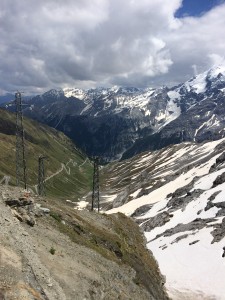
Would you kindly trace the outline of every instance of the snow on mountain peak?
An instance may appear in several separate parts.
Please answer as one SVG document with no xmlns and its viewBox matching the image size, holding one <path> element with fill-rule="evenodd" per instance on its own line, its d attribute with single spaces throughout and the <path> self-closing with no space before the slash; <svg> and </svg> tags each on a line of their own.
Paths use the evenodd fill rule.
<svg viewBox="0 0 225 300">
<path fill-rule="evenodd" d="M 188 92 L 190 92 L 192 89 L 195 93 L 200 94 L 198 93 L 203 93 L 205 92 L 206 84 L 206 80 L 207 72 L 205 72 L 198 75 L 192 79 L 188 81 L 184 84 Z"/>
<path fill-rule="evenodd" d="M 64 88 L 63 90 L 65 97 L 70 98 L 70 97 L 74 97 L 79 99 L 82 100 L 84 99 L 86 94 L 83 90 L 76 88 Z"/>
<path fill-rule="evenodd" d="M 111 87 L 110 91 L 115 92 L 113 93 L 117 93 L 119 91 L 120 87 L 115 85 L 116 86 Z"/>
<path fill-rule="evenodd" d="M 211 69 L 199 74 L 193 78 L 186 82 L 185 82 L 183 86 L 185 87 L 188 92 L 192 91 L 198 94 L 200 93 L 204 93 L 206 91 L 207 83 L 207 79 L 213 80 L 214 79 L 220 74 L 222 74 L 225 79 L 225 63 L 222 64 L 213 66 Z"/>
<path fill-rule="evenodd" d="M 224 64 L 222 64 L 212 67 L 209 72 L 208 75 L 210 78 L 214 78 L 218 76 L 219 74 L 223 74 L 221 75 L 225 76 L 225 61 Z"/>
</svg>

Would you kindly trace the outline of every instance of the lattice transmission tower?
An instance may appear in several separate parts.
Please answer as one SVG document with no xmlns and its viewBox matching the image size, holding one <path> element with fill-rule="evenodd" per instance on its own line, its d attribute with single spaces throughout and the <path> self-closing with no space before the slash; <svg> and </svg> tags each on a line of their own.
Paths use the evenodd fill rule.
<svg viewBox="0 0 225 300">
<path fill-rule="evenodd" d="M 44 196 L 45 194 L 45 171 L 44 160 L 48 157 L 41 155 L 40 155 L 38 159 L 38 193 L 40 196 Z"/>
<path fill-rule="evenodd" d="M 27 187 L 27 179 L 26 168 L 25 147 L 25 141 L 23 123 L 22 101 L 22 99 L 21 94 L 22 93 L 18 92 L 15 95 L 16 115 L 16 180 L 17 186 L 19 186 L 23 183 L 25 190 Z"/>
<path fill-rule="evenodd" d="M 96 207 L 97 209 L 98 213 L 100 209 L 99 194 L 99 159 L 100 158 L 96 157 L 94 158 L 93 159 L 94 166 L 93 177 L 93 185 L 92 200 L 92 204 L 91 208 L 92 212 Z"/>
</svg>

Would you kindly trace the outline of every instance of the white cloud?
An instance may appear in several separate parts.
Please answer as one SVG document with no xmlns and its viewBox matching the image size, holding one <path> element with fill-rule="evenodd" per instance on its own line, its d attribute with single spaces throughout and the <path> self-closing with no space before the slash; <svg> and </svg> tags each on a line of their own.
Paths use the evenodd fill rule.
<svg viewBox="0 0 225 300">
<path fill-rule="evenodd" d="M 225 43 L 223 39 L 223 30 L 225 26 L 225 5 L 221 5 L 208 13 L 198 18 L 175 19 L 174 15 L 176 11 L 182 4 L 182 0 L 128 0 L 124 1 L 114 0 L 38 0 L 23 0 L 17 1 L 9 0 L 0 2 L 0 53 L 1 57 L 0 64 L 1 88 L 5 90 L 15 90 L 19 88 L 23 90 L 45 90 L 52 87 L 77 86 L 86 88 L 95 85 L 137 85 L 141 86 L 172 83 L 176 83 L 186 79 L 193 74 L 193 65 L 200 71 L 210 66 L 213 60 L 224 55 Z"/>
<path fill-rule="evenodd" d="M 215 53 L 212 53 L 207 56 L 210 58 L 212 66 L 213 65 L 217 65 L 224 64 L 225 60 L 225 56 L 221 56 Z"/>
</svg>

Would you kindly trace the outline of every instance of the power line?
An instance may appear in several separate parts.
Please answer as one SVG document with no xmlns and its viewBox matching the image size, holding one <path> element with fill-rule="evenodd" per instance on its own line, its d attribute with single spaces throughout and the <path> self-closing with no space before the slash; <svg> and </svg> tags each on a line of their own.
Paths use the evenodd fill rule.
<svg viewBox="0 0 225 300">
<path fill-rule="evenodd" d="M 92 199 L 92 203 L 91 210 L 93 211 L 96 207 L 97 205 L 97 209 L 98 213 L 100 209 L 99 194 L 99 159 L 100 158 L 96 157 L 94 158 L 93 159 L 94 166 L 93 175 L 93 186 Z"/>
<path fill-rule="evenodd" d="M 23 123 L 22 101 L 22 99 L 21 94 L 22 93 L 19 92 L 15 93 L 16 116 L 16 182 L 17 186 L 20 186 L 23 181 L 24 187 L 26 190 L 27 186 L 27 178 L 26 169 L 25 148 L 25 141 Z"/>
</svg>

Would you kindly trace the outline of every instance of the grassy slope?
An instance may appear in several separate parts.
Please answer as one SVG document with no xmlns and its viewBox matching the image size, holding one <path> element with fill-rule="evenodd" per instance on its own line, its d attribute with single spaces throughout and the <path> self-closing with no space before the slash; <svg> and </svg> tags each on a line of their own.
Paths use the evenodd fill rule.
<svg viewBox="0 0 225 300">
<path fill-rule="evenodd" d="M 63 198 L 68 198 L 75 200 L 82 196 L 85 193 L 90 190 L 92 178 L 92 167 L 89 161 L 75 149 L 71 141 L 62 133 L 43 125 L 25 118 L 24 119 L 24 123 L 26 142 L 27 175 L 28 181 L 28 187 L 34 188 L 37 183 L 38 165 L 38 158 L 40 154 L 47 156 L 49 160 L 45 161 L 46 171 L 46 177 L 50 176 L 62 169 L 62 164 L 64 164 L 63 171 L 56 176 L 54 176 L 46 182 L 46 190 L 48 195 L 53 197 L 56 196 Z M 0 182 L 4 175 L 11 176 L 10 183 L 14 185 L 15 183 L 15 114 L 8 112 L 4 110 L 0 110 L 0 177 Z"/>
</svg>

